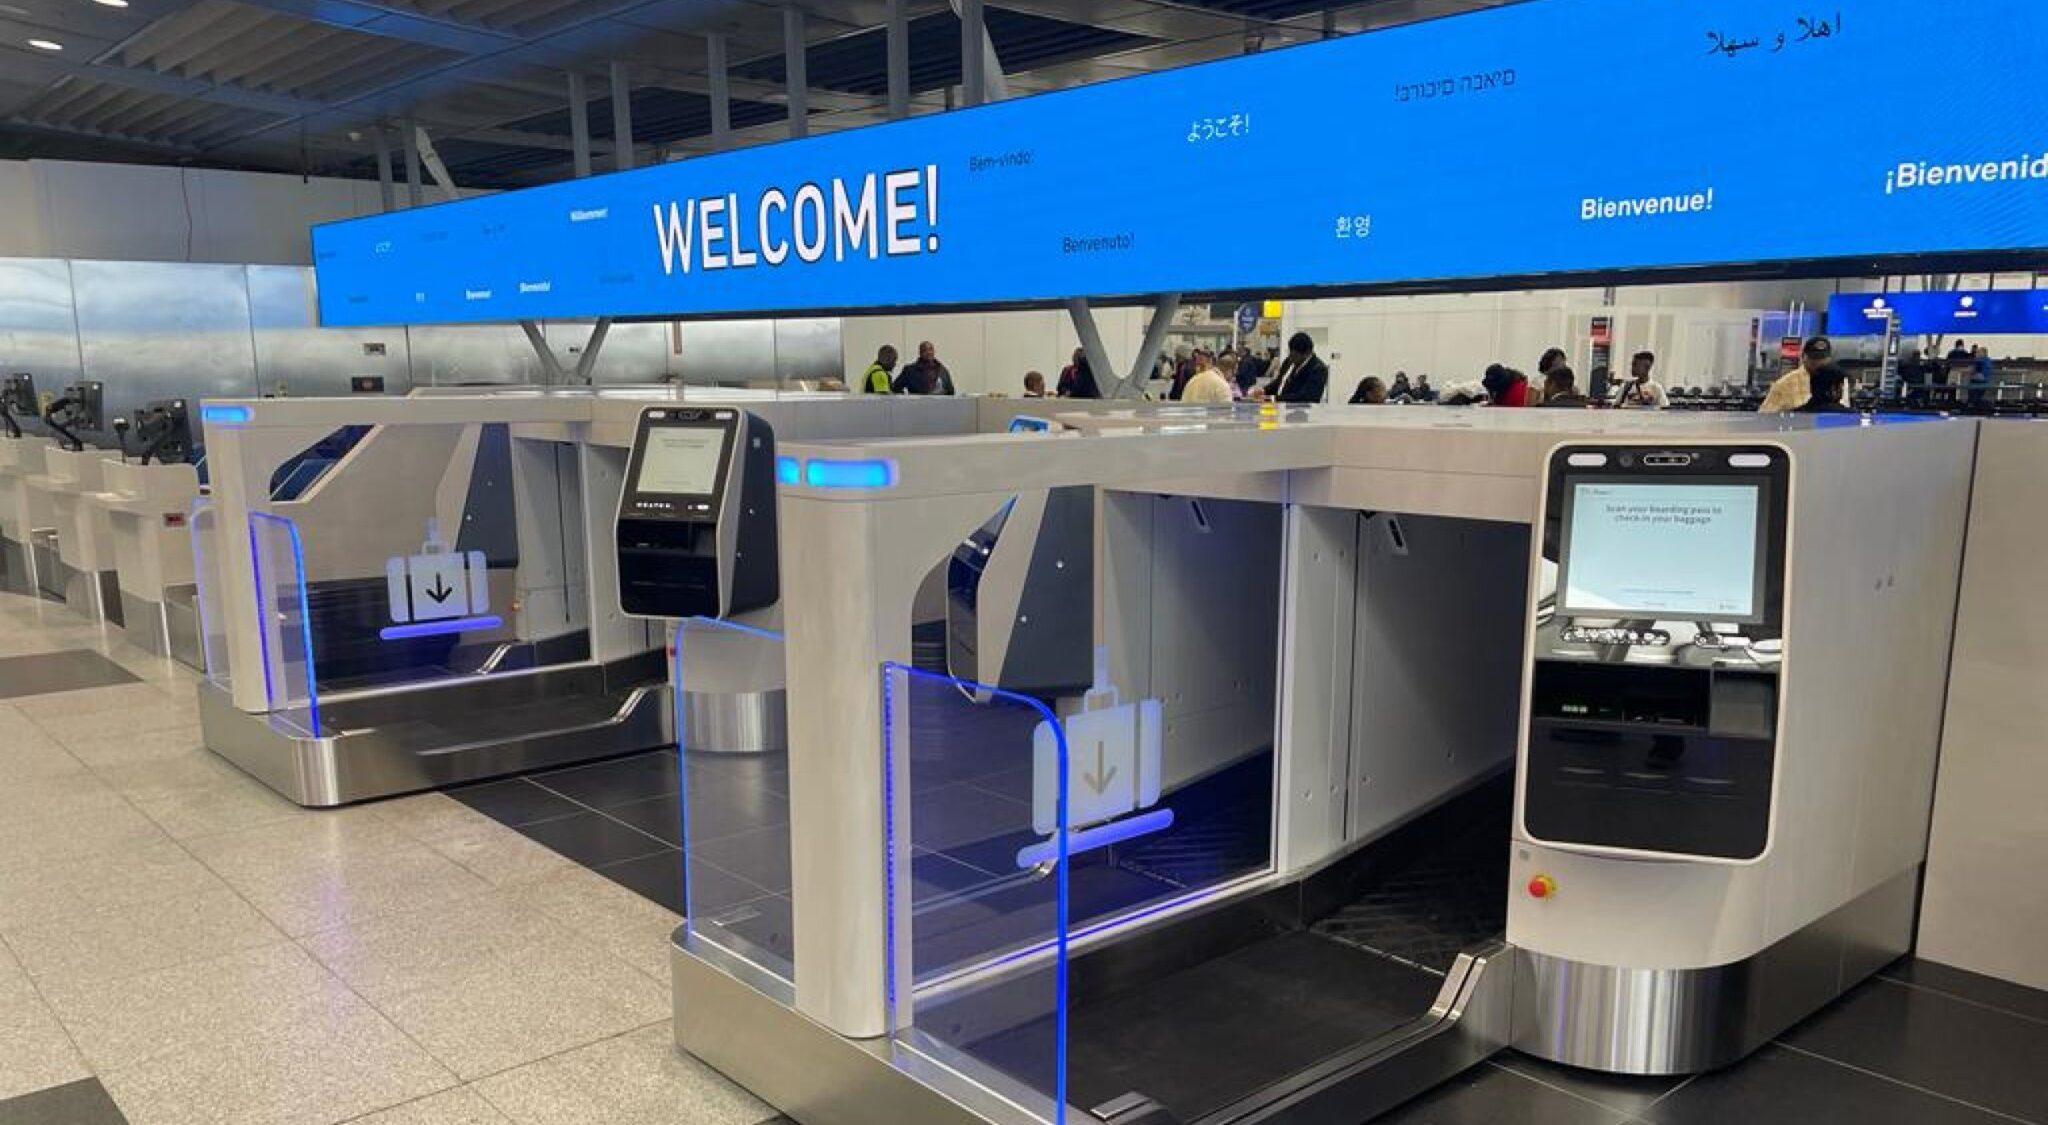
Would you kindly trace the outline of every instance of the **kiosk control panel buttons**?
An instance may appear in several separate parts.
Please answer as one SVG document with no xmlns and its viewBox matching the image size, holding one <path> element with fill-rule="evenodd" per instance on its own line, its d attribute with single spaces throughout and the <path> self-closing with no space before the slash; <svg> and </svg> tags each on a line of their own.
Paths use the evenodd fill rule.
<svg viewBox="0 0 2048 1125">
<path fill-rule="evenodd" d="M 1639 629 L 1624 627 L 1594 627 L 1568 626 L 1560 633 L 1565 642 L 1607 645 L 1619 644 L 1660 647 L 1671 644 L 1671 636 L 1667 631 L 1656 629 Z"/>
</svg>

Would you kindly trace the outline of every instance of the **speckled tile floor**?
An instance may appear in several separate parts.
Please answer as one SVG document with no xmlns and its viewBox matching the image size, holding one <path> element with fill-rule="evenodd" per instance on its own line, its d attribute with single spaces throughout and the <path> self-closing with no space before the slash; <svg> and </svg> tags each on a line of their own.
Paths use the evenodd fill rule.
<svg viewBox="0 0 2048 1125">
<path fill-rule="evenodd" d="M 0 1125 L 339 1125 L 753 1125 L 774 1111 L 671 1046 L 666 945 L 678 915 L 464 805 L 436 793 L 340 811 L 302 811 L 209 754 L 201 744 L 192 671 L 149 655 L 53 602 L 0 594 L 0 673 L 11 676 L 0 718 Z"/>
</svg>

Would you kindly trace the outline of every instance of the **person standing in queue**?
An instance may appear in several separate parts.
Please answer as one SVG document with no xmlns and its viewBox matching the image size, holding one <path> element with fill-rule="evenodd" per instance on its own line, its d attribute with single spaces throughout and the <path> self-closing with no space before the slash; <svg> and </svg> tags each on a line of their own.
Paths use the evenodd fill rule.
<svg viewBox="0 0 2048 1125">
<path fill-rule="evenodd" d="M 1497 363 L 1488 367 L 1481 381 L 1493 406 L 1521 408 L 1529 405 L 1529 384 L 1525 374 Z"/>
<path fill-rule="evenodd" d="M 898 361 L 898 352 L 893 346 L 883 345 L 878 350 L 875 361 L 869 365 L 861 379 L 860 388 L 863 393 L 892 394 L 892 376 Z"/>
<path fill-rule="evenodd" d="M 1268 365 L 1266 360 L 1257 354 L 1249 345 L 1241 343 L 1238 347 L 1238 359 L 1237 380 L 1240 393 L 1249 392 L 1265 374 Z"/>
<path fill-rule="evenodd" d="M 1071 362 L 1061 370 L 1055 389 L 1055 397 L 1073 397 L 1072 389 L 1076 371 L 1085 358 L 1085 349 L 1077 346 L 1072 353 Z"/>
<path fill-rule="evenodd" d="M 1974 357 L 1974 349 L 1964 340 L 1958 339 L 1946 356 L 1946 363 L 1951 383 L 1959 382 L 1956 376 L 1971 365 Z"/>
<path fill-rule="evenodd" d="M 1842 367 L 1831 363 L 1823 365 L 1808 374 L 1809 398 L 1789 413 L 1812 414 L 1855 413 L 1852 408 L 1844 404 L 1848 376 Z"/>
<path fill-rule="evenodd" d="M 1075 362 L 1071 370 L 1071 380 L 1063 378 L 1057 397 L 1079 399 L 1102 399 L 1102 394 L 1085 353 L 1077 349 Z"/>
<path fill-rule="evenodd" d="M 1832 346 L 1828 338 L 1817 336 L 1806 341 L 1801 354 L 1800 363 L 1774 381 L 1759 409 L 1760 413 L 1783 413 L 1798 409 L 1811 398 L 1811 373 L 1832 364 Z"/>
<path fill-rule="evenodd" d="M 950 372 L 936 356 L 935 346 L 929 340 L 919 343 L 919 355 L 917 360 L 905 368 L 895 381 L 894 388 L 897 393 L 924 395 L 954 395 L 956 391 Z"/>
<path fill-rule="evenodd" d="M 1544 408 L 1585 409 L 1590 406 L 1590 399 L 1578 391 L 1575 372 L 1569 365 L 1561 362 L 1552 366 L 1544 376 L 1543 397 L 1539 405 Z"/>
<path fill-rule="evenodd" d="M 1278 372 L 1264 389 L 1264 396 L 1280 402 L 1303 404 L 1321 403 L 1325 397 L 1329 375 L 1328 367 L 1315 353 L 1313 340 L 1306 332 L 1296 332 L 1288 341 L 1288 357 L 1281 364 Z"/>
<path fill-rule="evenodd" d="M 1656 360 L 1654 353 L 1642 350 L 1632 357 L 1630 379 L 1619 386 L 1614 395 L 1612 405 L 1622 409 L 1646 409 L 1661 410 L 1668 408 L 1669 400 L 1665 388 L 1651 377 Z"/>
<path fill-rule="evenodd" d="M 1185 360 L 1177 364 L 1176 371 L 1169 398 L 1176 401 L 1184 401 L 1188 387 L 1198 375 L 1215 368 L 1214 354 L 1209 348 L 1198 345 L 1190 349 Z"/>
<path fill-rule="evenodd" d="M 1206 349 L 1196 349 L 1193 358 L 1196 369 L 1182 390 L 1181 401 L 1188 404 L 1227 405 L 1234 399 L 1229 381 Z"/>
<path fill-rule="evenodd" d="M 1236 352 L 1227 350 L 1216 359 L 1216 369 L 1223 378 L 1233 401 L 1242 400 L 1244 389 L 1240 382 L 1240 368 L 1241 358 Z"/>
<path fill-rule="evenodd" d="M 1383 381 L 1377 377 L 1368 376 L 1361 380 L 1349 400 L 1349 405 L 1382 405 L 1388 403 L 1388 391 Z"/>
</svg>

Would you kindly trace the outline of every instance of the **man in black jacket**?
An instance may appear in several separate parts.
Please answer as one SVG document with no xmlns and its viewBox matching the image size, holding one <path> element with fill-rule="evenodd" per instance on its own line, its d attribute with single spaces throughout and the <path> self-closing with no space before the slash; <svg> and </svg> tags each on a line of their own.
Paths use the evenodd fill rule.
<svg viewBox="0 0 2048 1125">
<path fill-rule="evenodd" d="M 895 393 L 922 395 L 952 395 L 956 393 L 954 383 L 949 370 L 937 358 L 934 345 L 930 341 L 920 342 L 918 359 L 905 367 L 896 378 L 893 387 Z"/>
<path fill-rule="evenodd" d="M 1320 403 L 1324 401 L 1329 375 L 1327 364 L 1314 354 L 1314 342 L 1306 332 L 1297 332 L 1289 340 L 1287 357 L 1280 365 L 1277 375 L 1264 389 L 1267 397 L 1286 403 Z"/>
</svg>

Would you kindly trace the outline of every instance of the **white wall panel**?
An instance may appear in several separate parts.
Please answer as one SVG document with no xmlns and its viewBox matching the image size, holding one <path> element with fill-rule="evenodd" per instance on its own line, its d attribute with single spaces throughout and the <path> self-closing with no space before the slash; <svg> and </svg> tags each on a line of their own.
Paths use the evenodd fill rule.
<svg viewBox="0 0 2048 1125">
<path fill-rule="evenodd" d="M 0 257 L 51 257 L 45 224 L 34 187 L 34 180 L 27 161 L 0 161 L 0 214 L 6 214 L 6 222 L 0 222 Z"/>
<path fill-rule="evenodd" d="M 130 261 L 176 261 L 302 265 L 310 263 L 310 225 L 377 212 L 381 199 L 376 182 L 273 174 L 100 163 L 34 160 L 0 162 L 0 211 L 9 217 L 0 227 L 0 256 L 33 256 Z"/>
</svg>

